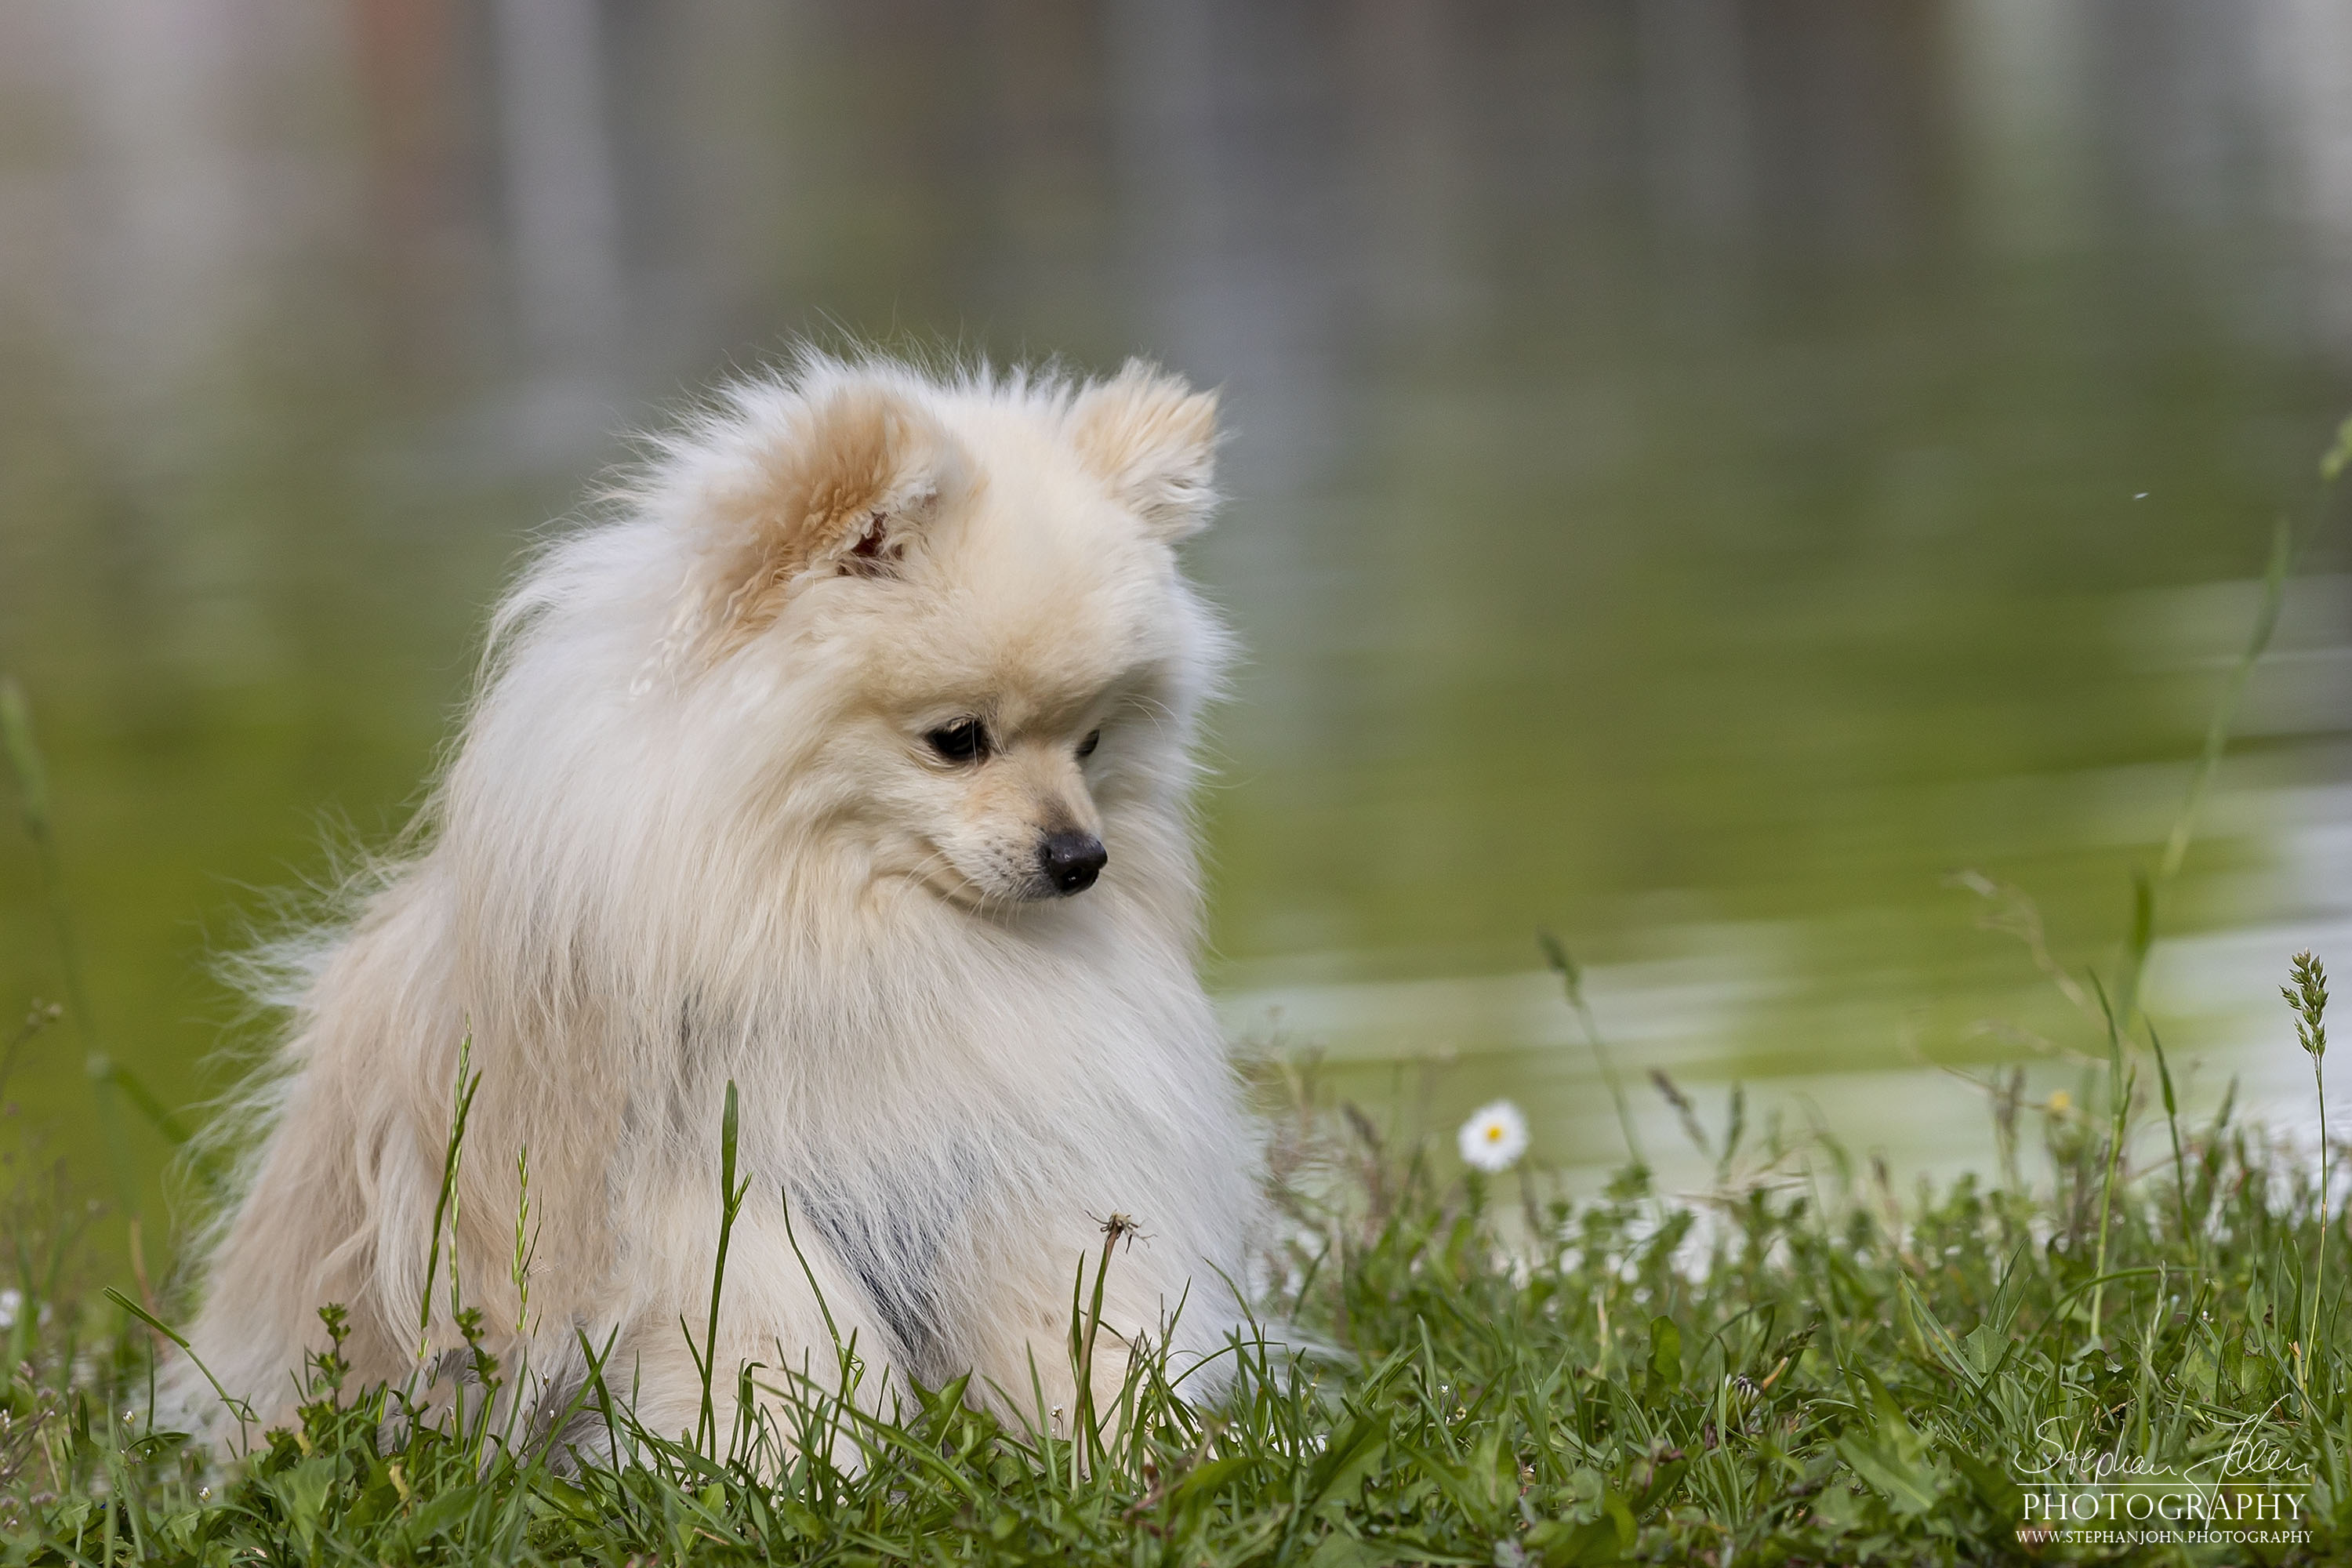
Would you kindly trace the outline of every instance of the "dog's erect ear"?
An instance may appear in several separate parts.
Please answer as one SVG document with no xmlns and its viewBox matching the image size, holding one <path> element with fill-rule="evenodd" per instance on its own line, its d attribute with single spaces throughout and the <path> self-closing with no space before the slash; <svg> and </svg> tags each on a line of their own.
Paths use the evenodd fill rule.
<svg viewBox="0 0 2352 1568">
<path fill-rule="evenodd" d="M 742 440 L 728 457 L 723 476 L 703 492 L 707 541 L 700 573 L 702 595 L 722 639 L 734 640 L 772 622 L 795 585 L 814 578 L 842 575 L 887 578 L 897 575 L 944 490 L 957 482 L 961 459 L 954 439 L 920 404 L 885 382 L 850 370 L 813 386 L 758 388 L 737 394 Z"/>
<path fill-rule="evenodd" d="M 1193 392 L 1185 381 L 1140 360 L 1129 360 L 1116 377 L 1086 385 L 1073 402 L 1068 414 L 1067 436 L 1082 459 L 1159 539 L 1174 542 L 1206 525 L 1216 500 L 1213 483 L 1216 438 L 1216 394 Z"/>
</svg>

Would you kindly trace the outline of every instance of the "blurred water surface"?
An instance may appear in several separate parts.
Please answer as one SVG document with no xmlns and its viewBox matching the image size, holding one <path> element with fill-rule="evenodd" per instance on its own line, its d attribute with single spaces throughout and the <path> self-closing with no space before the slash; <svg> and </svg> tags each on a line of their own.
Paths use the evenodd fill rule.
<svg viewBox="0 0 2352 1568">
<path fill-rule="evenodd" d="M 1216 731 L 1212 974 L 1244 1039 L 1326 1051 L 1344 1086 L 1433 1129 L 1495 1092 L 1528 1102 L 1546 1163 L 1610 1159 L 1615 1125 L 1532 933 L 1549 925 L 1580 959 L 1655 1142 L 1676 1135 L 1638 1068 L 1670 1068 L 1718 1121 L 1727 1081 L 1918 1166 L 1982 1154 L 1982 1097 L 1928 1064 L 1994 1062 L 2093 1038 L 2016 938 L 1983 930 L 1963 868 L 2034 894 L 2056 966 L 2108 960 L 2247 623 L 2273 519 L 2311 499 L 2314 456 L 2352 397 L 2352 5 L 2168 0 L 1311 5 L 598 4 L 593 0 L 20 0 L 0 12 L 0 648 L 38 704 L 100 1042 L 175 1104 L 222 1086 L 201 1067 L 237 1013 L 207 968 L 285 889 L 327 874 L 331 837 L 380 844 L 413 804 L 467 680 L 485 609 L 533 534 L 684 393 L 810 332 L 1107 366 L 1141 351 L 1225 392 L 1229 510 L 1191 559 L 1252 650 Z M 2338 540 L 2316 539 L 2196 850 L 2167 900 L 2153 1001 L 2207 1103 L 2234 1070 L 2290 1115 L 2305 1068 L 2270 1000 L 2287 952 L 2352 933 L 2352 611 Z M 26 843 L 0 837 L 0 1003 L 59 994 L 58 964 Z M 52 1034 L 27 1047 L 6 1092 L 77 1161 L 94 1126 L 79 1042 Z"/>
</svg>

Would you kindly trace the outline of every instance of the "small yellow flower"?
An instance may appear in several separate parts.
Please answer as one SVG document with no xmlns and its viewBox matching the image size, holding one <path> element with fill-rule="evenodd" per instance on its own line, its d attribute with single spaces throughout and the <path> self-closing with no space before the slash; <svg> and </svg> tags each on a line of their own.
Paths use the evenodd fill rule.
<svg viewBox="0 0 2352 1568">
<path fill-rule="evenodd" d="M 2046 1103 L 2046 1109 L 2050 1114 L 2063 1118 L 2072 1114 L 2073 1101 L 2069 1093 L 2062 1089 L 2052 1092 Z"/>
</svg>

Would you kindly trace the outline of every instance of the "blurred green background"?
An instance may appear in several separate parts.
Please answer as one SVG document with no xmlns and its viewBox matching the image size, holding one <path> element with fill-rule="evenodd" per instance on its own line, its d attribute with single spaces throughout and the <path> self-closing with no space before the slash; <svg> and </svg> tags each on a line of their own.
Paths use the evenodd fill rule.
<svg viewBox="0 0 2352 1568">
<path fill-rule="evenodd" d="M 214 967 L 277 918 L 272 895 L 328 876 L 331 842 L 382 844 L 417 798 L 466 686 L 486 608 L 536 534 L 687 393 L 809 333 L 1105 366 L 1141 351 L 1225 392 L 1229 509 L 1190 561 L 1251 649 L 1214 735 L 1213 978 L 1244 1041 L 1326 1050 L 1347 1085 L 1436 1129 L 1497 1092 L 1529 1106 L 1538 1161 L 1577 1167 L 1615 1153 L 1613 1121 L 1532 936 L 1547 924 L 1588 964 L 1595 1010 L 1632 1068 L 1670 1068 L 1717 1120 L 1728 1079 L 1916 1166 L 1982 1157 L 1982 1097 L 1926 1064 L 1987 1061 L 2088 1035 L 1952 872 L 1973 868 L 2037 896 L 2060 963 L 2108 960 L 2249 619 L 2273 519 L 2313 500 L 2315 458 L 2352 398 L 2352 5 L 2137 0 L 1625 0 L 1611 4 L 773 4 L 767 0 L 19 0 L 0 13 L 0 651 L 31 695 L 51 761 L 61 851 L 102 1044 L 174 1105 L 226 1087 L 213 1053 L 257 1033 Z M 2207 1103 L 2231 1071 L 2289 1120 L 2310 1110 L 2273 991 L 2289 952 L 2352 932 L 2352 626 L 2339 536 L 2319 532 L 2165 925 L 2152 1001 Z M 28 1044 L 6 1089 L 34 1141 L 103 1190 L 80 1042 L 55 1030 Z M 0 833 L 0 1004 L 61 994 L 58 956 L 26 842 Z M 131 1154 L 151 1191 L 167 1147 L 132 1117 Z"/>
</svg>

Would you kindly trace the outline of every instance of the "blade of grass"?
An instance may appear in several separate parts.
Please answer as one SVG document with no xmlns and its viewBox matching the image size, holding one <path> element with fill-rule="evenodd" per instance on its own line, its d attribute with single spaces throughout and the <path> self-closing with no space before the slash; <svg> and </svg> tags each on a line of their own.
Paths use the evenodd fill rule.
<svg viewBox="0 0 2352 1568">
<path fill-rule="evenodd" d="M 66 893 L 45 760 L 37 741 L 29 700 L 14 676 L 0 676 L 0 749 L 5 749 L 18 792 L 22 822 L 35 850 L 73 1026 L 82 1046 L 109 1173 L 122 1214 L 134 1225 L 141 1215 L 139 1187 L 113 1097 L 121 1077 L 101 1047 Z"/>
<path fill-rule="evenodd" d="M 2184 862 L 2205 797 L 2221 763 L 2245 687 L 2275 633 L 2296 544 L 2296 531 L 2291 520 L 2283 516 L 2275 525 L 2256 619 L 2211 715 L 2190 786 L 2170 830 L 2153 883 L 2158 889 L 2169 883 Z"/>
<path fill-rule="evenodd" d="M 453 1315 L 457 1309 L 458 1289 L 456 1228 L 457 1224 L 457 1190 L 466 1128 L 481 1075 L 469 1071 L 472 1034 L 469 1028 L 461 1040 L 442 1174 L 431 1226 L 427 1268 L 419 1307 L 419 1339 L 416 1355 L 421 1367 L 429 1353 L 433 1293 L 441 1254 L 441 1239 L 446 1224 L 451 1233 L 451 1289 Z"/>
<path fill-rule="evenodd" d="M 1549 966 L 1561 977 L 1568 1001 L 1578 1018 L 1612 1100 L 1631 1163 L 1644 1171 L 1648 1168 L 1635 1131 L 1629 1102 L 1614 1064 L 1581 987 L 1581 971 L 1560 940 L 1549 930 L 1538 930 L 1537 941 Z"/>
<path fill-rule="evenodd" d="M 111 1286 L 103 1289 L 102 1294 L 116 1306 L 179 1348 L 210 1385 L 225 1408 L 239 1420 L 241 1448 L 250 1448 L 249 1427 L 256 1418 L 249 1404 L 230 1395 L 201 1357 L 194 1353 L 189 1341 L 144 1307 Z"/>
<path fill-rule="evenodd" d="M 721 1137 L 721 1218 L 713 1273 L 705 1343 L 699 1362 L 701 1386 L 696 1440 L 705 1452 L 716 1457 L 718 1445 L 712 1384 L 724 1279 L 731 1233 L 751 1184 L 748 1177 L 739 1185 L 736 1180 L 738 1148 L 738 1089 L 731 1079 L 726 1085 Z"/>
<path fill-rule="evenodd" d="M 2137 1073 L 2127 1074 L 2124 1066 L 2121 1030 L 2105 988 L 2095 973 L 2090 976 L 2106 1024 L 2109 1047 L 2110 1124 L 2101 1191 L 2095 1275 L 2105 1275 L 2114 1194 Z M 2104 1286 L 2093 1292 L 2090 1337 L 2095 1344 L 2101 1340 Z"/>
<path fill-rule="evenodd" d="M 2151 1020 L 2148 1026 L 2149 1040 L 2158 1069 L 2160 1089 L 2172 1150 L 2176 1179 L 2176 1194 L 2184 1239 L 2202 1256 L 2202 1241 L 2192 1226 L 2189 1209 L 2189 1193 L 2183 1142 L 2180 1135 L 2176 1091 L 2167 1056 L 2158 1033 Z"/>
</svg>

